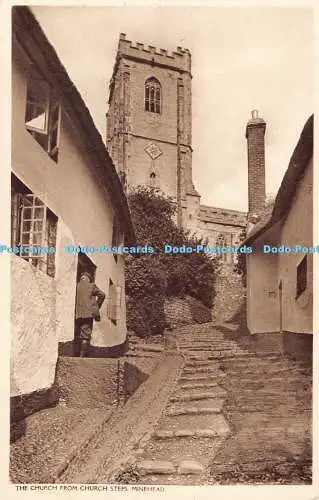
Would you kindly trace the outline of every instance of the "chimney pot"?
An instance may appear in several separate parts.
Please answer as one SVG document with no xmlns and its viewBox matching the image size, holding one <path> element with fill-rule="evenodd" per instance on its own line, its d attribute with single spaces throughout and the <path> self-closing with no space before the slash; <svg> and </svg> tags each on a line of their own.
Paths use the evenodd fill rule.
<svg viewBox="0 0 319 500">
<path fill-rule="evenodd" d="M 258 111 L 259 110 L 254 109 L 254 111 L 253 109 L 251 113 L 252 115 L 252 119 L 257 119 L 259 118 Z"/>
</svg>

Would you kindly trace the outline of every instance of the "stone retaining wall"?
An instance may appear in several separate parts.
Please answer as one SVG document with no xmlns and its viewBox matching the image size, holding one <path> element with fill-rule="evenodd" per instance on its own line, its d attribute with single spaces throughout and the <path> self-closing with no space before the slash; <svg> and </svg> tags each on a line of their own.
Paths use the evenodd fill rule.
<svg viewBox="0 0 319 500">
<path fill-rule="evenodd" d="M 198 300 L 189 296 L 183 298 L 173 297 L 166 299 L 164 308 L 167 322 L 170 328 L 175 328 L 184 325 L 211 322 L 211 311 L 207 308 Z"/>
<path fill-rule="evenodd" d="M 212 312 L 213 321 L 219 324 L 226 322 L 245 322 L 245 318 L 239 318 L 238 315 L 246 310 L 245 304 L 246 298 L 245 288 L 243 286 L 241 277 L 233 271 L 233 266 L 225 266 L 220 269 L 219 274 L 216 279 L 215 288 L 216 292 L 214 304 Z"/>
</svg>

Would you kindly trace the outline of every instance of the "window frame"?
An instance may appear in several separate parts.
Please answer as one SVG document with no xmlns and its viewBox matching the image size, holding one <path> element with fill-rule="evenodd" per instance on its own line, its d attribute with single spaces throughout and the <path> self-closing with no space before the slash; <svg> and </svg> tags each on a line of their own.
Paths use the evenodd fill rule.
<svg viewBox="0 0 319 500">
<path fill-rule="evenodd" d="M 27 84 L 26 108 L 25 113 L 25 125 L 28 130 L 39 133 L 44 135 L 48 135 L 50 106 L 51 90 L 49 83 L 43 78 L 39 76 L 36 76 L 32 74 L 29 78 Z M 32 90 L 32 83 L 38 83 L 40 82 L 47 87 L 46 92 L 46 96 L 44 108 L 45 110 L 45 125 L 42 129 L 38 127 L 33 126 L 28 123 L 26 117 L 29 104 L 39 107 L 39 104 L 28 99 L 29 92 Z M 30 119 L 33 120 L 34 118 Z M 36 93 L 36 91 L 33 92 Z"/>
<path fill-rule="evenodd" d="M 31 264 L 31 265 L 44 272 L 54 279 L 56 270 L 55 253 L 44 252 L 36 253 L 31 251 L 27 252 L 22 251 L 26 247 L 56 247 L 58 218 L 41 199 L 37 195 L 33 193 L 12 173 L 11 184 L 11 247 L 17 247 L 18 251 L 14 253 Z M 43 216 L 39 218 L 34 217 L 36 209 L 43 209 Z M 35 243 L 33 238 L 37 234 L 41 234 L 40 241 Z M 40 230 L 33 230 L 38 225 L 40 221 L 42 226 Z M 25 235 L 29 235 L 29 242 L 23 241 Z M 30 217 L 25 217 L 26 210 L 30 210 Z M 30 229 L 23 231 L 29 224 Z"/>
<path fill-rule="evenodd" d="M 60 141 L 61 119 L 61 99 L 51 86 L 49 82 L 33 69 L 27 81 L 26 92 L 26 100 L 24 121 L 26 129 L 34 138 L 46 153 L 57 163 Z M 47 90 L 45 102 L 45 127 L 42 129 L 31 125 L 27 123 L 27 113 L 29 103 L 36 105 L 37 103 L 30 100 L 27 96 L 33 91 L 36 95 L 36 86 L 37 82 L 42 82 L 47 86 Z M 35 88 L 31 86 L 35 83 Z M 55 112 L 57 116 L 53 116 Z"/>
</svg>

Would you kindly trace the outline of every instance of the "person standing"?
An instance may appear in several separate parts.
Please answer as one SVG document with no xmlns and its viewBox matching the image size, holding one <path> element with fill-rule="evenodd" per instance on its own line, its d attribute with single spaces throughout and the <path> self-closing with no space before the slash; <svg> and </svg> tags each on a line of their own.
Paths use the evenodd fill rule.
<svg viewBox="0 0 319 500">
<path fill-rule="evenodd" d="M 74 355 L 78 357 L 86 357 L 87 355 L 91 339 L 93 326 L 93 320 L 100 321 L 100 309 L 105 299 L 105 293 L 98 288 L 93 281 L 92 276 L 87 272 L 83 272 L 77 285 L 76 296 L 75 319 L 75 342 Z"/>
</svg>

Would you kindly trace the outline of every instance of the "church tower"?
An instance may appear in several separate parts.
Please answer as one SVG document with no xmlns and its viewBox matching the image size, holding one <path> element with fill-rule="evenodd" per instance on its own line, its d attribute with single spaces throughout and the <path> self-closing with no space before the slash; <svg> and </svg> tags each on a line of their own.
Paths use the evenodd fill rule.
<svg viewBox="0 0 319 500">
<path fill-rule="evenodd" d="M 171 55 L 165 50 L 126 40 L 126 34 L 120 34 L 115 64 L 109 90 L 109 109 L 107 115 L 107 129 L 106 144 L 127 191 L 135 185 L 156 186 L 177 203 L 177 222 L 179 226 L 192 226 L 188 223 L 193 217 L 195 226 L 199 217 L 199 195 L 194 188 L 192 180 L 192 149 L 191 144 L 192 118 L 191 99 L 191 55 L 189 50 L 179 47 Z"/>
</svg>

